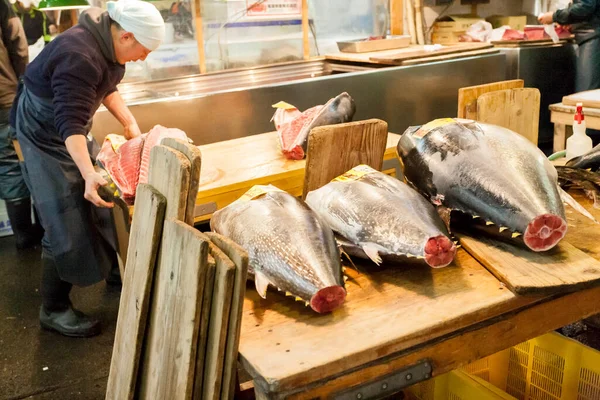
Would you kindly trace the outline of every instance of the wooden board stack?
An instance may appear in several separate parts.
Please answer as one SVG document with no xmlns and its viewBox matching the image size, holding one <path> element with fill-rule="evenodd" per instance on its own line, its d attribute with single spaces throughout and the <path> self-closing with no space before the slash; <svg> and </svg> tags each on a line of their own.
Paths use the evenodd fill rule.
<svg viewBox="0 0 600 400">
<path fill-rule="evenodd" d="M 217 234 L 205 235 L 191 226 L 200 172 L 201 156 L 197 148 L 182 141 L 167 140 L 151 151 L 149 183 L 138 188 L 129 244 L 129 256 L 126 264 L 115 341 L 107 390 L 106 399 L 232 399 L 236 390 L 237 356 L 241 323 L 241 313 L 249 258 L 243 249 Z"/>
</svg>

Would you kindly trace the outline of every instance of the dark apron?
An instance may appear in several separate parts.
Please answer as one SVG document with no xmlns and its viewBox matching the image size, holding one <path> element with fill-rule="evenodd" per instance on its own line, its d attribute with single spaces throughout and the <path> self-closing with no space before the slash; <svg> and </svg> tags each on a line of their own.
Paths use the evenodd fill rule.
<svg viewBox="0 0 600 400">
<path fill-rule="evenodd" d="M 55 259 L 60 279 L 79 286 L 86 286 L 96 283 L 105 278 L 110 270 L 116 263 L 116 242 L 110 210 L 96 207 L 84 199 L 85 183 L 75 163 L 69 153 L 54 124 L 54 111 L 52 100 L 39 98 L 21 84 L 17 108 L 14 118 L 18 139 L 25 159 L 23 170 L 25 180 L 35 202 L 45 234 L 42 244 L 44 255 Z"/>
</svg>

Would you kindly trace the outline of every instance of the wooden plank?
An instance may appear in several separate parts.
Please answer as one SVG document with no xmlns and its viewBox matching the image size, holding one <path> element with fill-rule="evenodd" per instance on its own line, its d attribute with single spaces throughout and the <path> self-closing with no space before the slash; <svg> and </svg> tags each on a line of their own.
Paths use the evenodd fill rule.
<svg viewBox="0 0 600 400">
<path fill-rule="evenodd" d="M 303 199 L 311 191 L 319 188 L 359 164 L 366 164 L 381 171 L 387 139 L 387 122 L 376 119 L 362 121 L 314 128 L 309 134 L 307 156 L 303 189 Z"/>
<path fill-rule="evenodd" d="M 207 73 L 206 66 L 206 60 L 204 44 L 203 33 L 203 22 L 202 13 L 201 0 L 194 0 L 193 4 L 194 6 L 195 35 L 197 45 L 199 64 L 199 69 L 201 74 Z"/>
<path fill-rule="evenodd" d="M 223 380 L 221 395 L 221 399 L 233 399 L 235 388 L 237 372 L 237 364 L 243 306 L 248 270 L 248 255 L 245 250 L 229 239 L 216 233 L 207 233 L 207 235 L 214 244 L 221 249 L 230 260 L 234 263 L 236 268 L 234 281 L 232 301 L 225 353 Z"/>
<path fill-rule="evenodd" d="M 208 258 L 206 278 L 202 302 L 200 325 L 198 339 L 198 345 L 196 361 L 196 366 L 194 384 L 194 394 L 193 399 L 202 399 L 203 390 L 204 370 L 208 339 L 208 330 L 209 326 L 213 295 L 214 284 L 216 269 L 215 259 L 209 254 Z"/>
<path fill-rule="evenodd" d="M 404 35 L 404 0 L 390 0 L 390 21 L 391 27 L 390 31 L 392 35 Z"/>
<path fill-rule="evenodd" d="M 566 39 L 561 39 L 556 45 L 551 38 L 547 39 L 523 40 L 507 40 L 491 41 L 491 45 L 492 44 L 499 47 L 523 47 L 536 46 L 547 45 L 551 46 L 564 44 L 569 41 Z"/>
<path fill-rule="evenodd" d="M 538 144 L 540 101 L 540 93 L 538 89 L 532 88 L 519 88 L 517 89 L 506 89 L 482 94 L 477 100 L 477 120 L 483 122 L 498 125 L 512 130 L 518 133 L 536 145 Z"/>
<path fill-rule="evenodd" d="M 370 58 L 370 60 L 383 62 L 400 63 L 407 60 L 443 55 L 459 52 L 485 49 L 494 47 L 490 44 L 484 43 L 470 43 L 466 44 L 460 44 L 444 46 L 442 49 L 431 51 L 420 50 L 409 52 L 399 52 L 395 55 L 383 56 L 374 56 Z"/>
<path fill-rule="evenodd" d="M 600 262 L 563 240 L 552 250 L 545 252 L 534 252 L 508 243 L 502 242 L 483 236 L 476 238 L 464 235 L 459 235 L 460 241 L 466 250 L 515 293 L 521 295 L 526 295 L 534 293 L 543 293 L 547 294 L 573 291 L 596 284 L 600 281 Z"/>
<path fill-rule="evenodd" d="M 334 53 L 325 55 L 326 60 L 360 63 L 390 65 L 397 65 L 400 63 L 389 57 L 391 57 L 406 53 L 408 54 L 416 52 L 424 52 L 425 45 L 418 45 L 414 44 L 401 49 L 394 49 L 360 53 Z M 428 52 L 428 57 L 438 56 L 434 53 Z M 456 46 L 454 45 L 448 45 L 447 47 Z M 473 49 L 463 51 L 473 51 Z"/>
<path fill-rule="evenodd" d="M 301 0 L 302 9 L 301 12 L 302 34 L 303 40 L 303 56 L 304 60 L 310 60 L 310 51 L 309 32 L 310 28 L 309 27 L 309 23 L 308 18 L 309 20 L 308 0 Z"/>
<path fill-rule="evenodd" d="M 468 87 L 461 88 L 458 92 L 458 110 L 457 114 L 458 118 L 477 119 L 477 98 L 483 94 L 494 91 L 499 90 L 518 88 L 524 88 L 524 81 L 520 79 L 503 81 Z"/>
<path fill-rule="evenodd" d="M 409 0 L 414 2 L 415 16 L 415 23 L 417 39 L 418 44 L 422 45 L 426 44 L 424 33 L 423 20 L 423 0 Z"/>
<path fill-rule="evenodd" d="M 203 392 L 201 399 L 206 400 L 219 400 L 221 392 L 226 344 L 233 292 L 236 265 L 216 246 L 210 243 L 210 254 L 214 257 L 216 265 L 215 279 L 208 334 L 208 338 L 204 369 Z"/>
<path fill-rule="evenodd" d="M 161 144 L 165 146 L 170 147 L 180 152 L 186 156 L 190 162 L 191 166 L 191 172 L 188 192 L 188 196 L 184 222 L 190 225 L 194 226 L 194 217 L 195 201 L 197 196 L 201 169 L 201 152 L 198 147 L 194 146 L 183 140 L 172 138 L 166 138 L 162 140 Z"/>
<path fill-rule="evenodd" d="M 343 41 L 338 41 L 337 44 L 340 51 L 344 53 L 368 53 L 379 52 L 387 50 L 397 50 L 397 49 L 409 47 L 411 39 L 409 35 L 399 35 L 399 36 L 388 38 L 382 38 L 370 40 L 365 39 L 361 40 Z"/>
<path fill-rule="evenodd" d="M 491 49 L 478 50 L 472 51 L 468 51 L 439 56 L 408 60 L 402 62 L 401 64 L 406 66 L 411 65 L 416 65 L 433 62 L 438 62 L 467 57 L 478 56 L 499 53 L 499 50 L 491 48 Z"/>
<path fill-rule="evenodd" d="M 148 184 L 140 184 L 137 189 L 136 201 L 137 205 L 131 228 L 130 242 L 131 256 L 127 260 L 121 296 L 106 396 L 106 400 L 130 400 L 134 398 L 137 375 L 145 329 L 155 264 L 162 230 L 166 205 L 166 199 Z"/>
<path fill-rule="evenodd" d="M 591 315 L 599 311 L 600 287 L 577 292 L 512 312 L 497 318 L 485 321 L 474 327 L 461 330 L 450 336 L 433 341 L 405 352 L 401 352 L 378 362 L 363 366 L 359 369 L 329 380 L 314 381 L 312 385 L 289 391 L 279 390 L 260 394 L 263 398 L 296 400 L 322 398 L 331 398 L 337 393 L 350 387 L 369 382 L 400 370 L 424 359 L 430 359 L 434 367 L 433 376 L 438 376 L 485 357 Z"/>
<path fill-rule="evenodd" d="M 162 194 L 167 198 L 167 206 L 165 214 L 166 219 L 174 218 L 181 221 L 185 221 L 187 208 L 188 192 L 190 185 L 191 164 L 187 157 L 177 150 L 161 145 L 157 145 L 151 149 L 149 176 L 148 182 Z"/>
<path fill-rule="evenodd" d="M 206 236 L 182 222 L 174 219 L 169 219 L 165 221 L 152 301 L 143 368 L 141 378 L 140 399 L 191 399 L 193 391 L 196 355 L 201 306 L 205 281 L 209 243 Z"/>
<path fill-rule="evenodd" d="M 564 97 L 563 98 L 562 103 L 566 105 L 575 106 L 579 102 L 583 103 L 584 107 L 596 108 L 600 108 L 600 89 L 592 90 L 575 93 Z"/>
</svg>

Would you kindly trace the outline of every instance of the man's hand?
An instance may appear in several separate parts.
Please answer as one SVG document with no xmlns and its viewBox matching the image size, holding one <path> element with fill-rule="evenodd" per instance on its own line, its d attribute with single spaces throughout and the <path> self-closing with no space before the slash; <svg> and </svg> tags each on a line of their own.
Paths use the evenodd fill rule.
<svg viewBox="0 0 600 400">
<path fill-rule="evenodd" d="M 84 198 L 89 201 L 97 207 L 106 208 L 112 208 L 115 204 L 104 201 L 99 195 L 98 192 L 98 188 L 107 184 L 108 183 L 99 173 L 95 172 L 91 172 L 84 176 L 85 184 L 85 189 Z"/>
<path fill-rule="evenodd" d="M 548 24 L 552 24 L 553 20 L 553 13 L 551 12 L 545 12 L 547 13 L 540 14 L 538 17 L 538 21 L 543 24 L 547 25 Z"/>
<path fill-rule="evenodd" d="M 141 135 L 141 132 L 139 127 L 137 123 L 133 123 L 124 127 L 124 135 L 127 140 L 135 138 Z"/>
</svg>

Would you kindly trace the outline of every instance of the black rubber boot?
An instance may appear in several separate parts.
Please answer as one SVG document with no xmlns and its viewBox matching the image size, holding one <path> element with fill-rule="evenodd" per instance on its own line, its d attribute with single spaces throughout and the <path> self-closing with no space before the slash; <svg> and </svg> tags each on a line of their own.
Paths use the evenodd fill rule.
<svg viewBox="0 0 600 400">
<path fill-rule="evenodd" d="M 39 315 L 41 328 L 54 331 L 66 336 L 75 337 L 89 337 L 94 336 L 100 333 L 100 326 L 99 321 L 90 318 L 81 312 L 73 308 L 70 301 L 69 296 L 72 286 L 71 284 L 60 279 L 54 260 L 46 256 L 42 256 L 42 263 L 43 269 L 41 286 L 42 304 Z"/>
<path fill-rule="evenodd" d="M 24 199 L 16 200 L 6 200 L 6 206 L 7 212 L 16 241 L 16 247 L 19 249 L 27 249 L 39 245 L 43 236 L 43 232 L 39 225 L 32 223 L 31 214 L 31 201 L 29 197 Z"/>
</svg>

